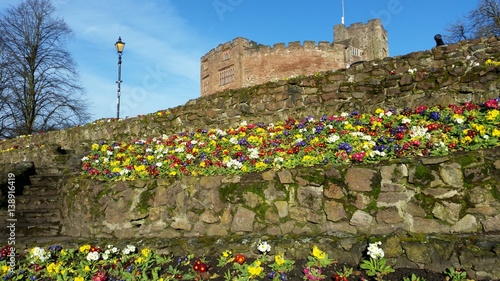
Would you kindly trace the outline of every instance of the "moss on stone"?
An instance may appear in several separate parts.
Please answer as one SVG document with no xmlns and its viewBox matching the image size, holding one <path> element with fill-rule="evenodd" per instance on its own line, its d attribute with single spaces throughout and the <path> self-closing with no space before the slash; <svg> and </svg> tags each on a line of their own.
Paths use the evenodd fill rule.
<svg viewBox="0 0 500 281">
<path fill-rule="evenodd" d="M 136 206 L 136 209 L 142 214 L 144 214 L 148 212 L 149 206 L 149 201 L 153 196 L 152 192 L 148 189 L 145 189 L 139 196 L 139 201 Z"/>
<path fill-rule="evenodd" d="M 435 179 L 433 173 L 432 175 L 432 170 L 428 165 L 424 165 L 420 163 L 416 165 L 415 169 L 415 173 L 414 175 L 416 180 L 425 182 L 434 180 Z"/>
<path fill-rule="evenodd" d="M 466 167 L 474 163 L 477 163 L 479 159 L 477 158 L 479 158 L 477 154 L 473 154 L 469 153 L 468 154 L 462 155 L 461 156 L 456 158 L 455 161 L 461 165 L 462 167 Z"/>
</svg>

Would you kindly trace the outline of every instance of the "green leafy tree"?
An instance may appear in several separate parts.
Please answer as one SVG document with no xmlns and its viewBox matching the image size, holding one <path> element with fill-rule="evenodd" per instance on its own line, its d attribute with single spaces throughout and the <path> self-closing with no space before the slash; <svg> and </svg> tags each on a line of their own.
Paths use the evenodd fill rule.
<svg viewBox="0 0 500 281">
<path fill-rule="evenodd" d="M 0 96 L 1 100 L 0 113 L 0 137 L 8 138 L 20 135 L 65 128 L 87 121 L 89 117 L 83 96 L 83 90 L 79 83 L 76 66 L 70 54 L 66 49 L 66 43 L 71 38 L 72 32 L 64 20 L 56 18 L 54 14 L 55 10 L 50 0 L 24 0 L 17 6 L 7 8 L 0 17 L 0 47 L 2 51 L 0 55 Z"/>
</svg>

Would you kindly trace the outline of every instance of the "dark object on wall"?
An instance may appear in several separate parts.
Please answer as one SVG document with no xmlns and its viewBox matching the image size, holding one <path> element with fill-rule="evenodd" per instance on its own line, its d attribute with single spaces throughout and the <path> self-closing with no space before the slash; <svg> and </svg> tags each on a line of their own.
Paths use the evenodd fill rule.
<svg viewBox="0 0 500 281">
<path fill-rule="evenodd" d="M 444 46 L 446 45 L 443 40 L 441 34 L 437 34 L 434 36 L 435 42 L 436 40 L 436 44 L 437 48 L 439 46 Z"/>
</svg>

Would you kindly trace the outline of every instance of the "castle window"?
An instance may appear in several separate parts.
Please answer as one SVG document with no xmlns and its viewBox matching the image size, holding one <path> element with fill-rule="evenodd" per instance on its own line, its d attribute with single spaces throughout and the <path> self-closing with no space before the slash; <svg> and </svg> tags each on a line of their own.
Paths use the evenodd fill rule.
<svg viewBox="0 0 500 281">
<path fill-rule="evenodd" d="M 229 60 L 231 56 L 230 57 L 230 52 L 228 51 L 224 51 L 223 54 L 223 60 Z"/>
<path fill-rule="evenodd" d="M 203 77 L 202 86 L 202 90 L 204 94 L 208 93 L 209 87 L 209 81 L 208 76 L 204 78 Z"/>
<path fill-rule="evenodd" d="M 362 51 L 360 49 L 353 47 L 351 47 L 351 52 L 352 56 L 355 56 L 360 57 L 362 55 Z"/>
<path fill-rule="evenodd" d="M 232 68 L 227 68 L 219 71 L 220 80 L 220 84 L 221 86 L 232 82 L 234 81 L 234 67 L 230 67 Z"/>
</svg>

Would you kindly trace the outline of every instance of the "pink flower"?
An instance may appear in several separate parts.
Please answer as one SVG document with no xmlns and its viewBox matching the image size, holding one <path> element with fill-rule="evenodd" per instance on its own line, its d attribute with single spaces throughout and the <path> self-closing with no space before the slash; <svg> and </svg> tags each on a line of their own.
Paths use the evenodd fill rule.
<svg viewBox="0 0 500 281">
<path fill-rule="evenodd" d="M 92 276 L 92 281 L 105 281 L 107 280 L 107 276 L 105 272 L 103 271 L 98 271 L 94 276 L 93 278 Z"/>
<path fill-rule="evenodd" d="M 497 109 L 498 107 L 498 101 L 495 99 L 490 99 L 492 100 L 488 100 L 485 104 L 487 108 L 493 108 Z"/>
</svg>

